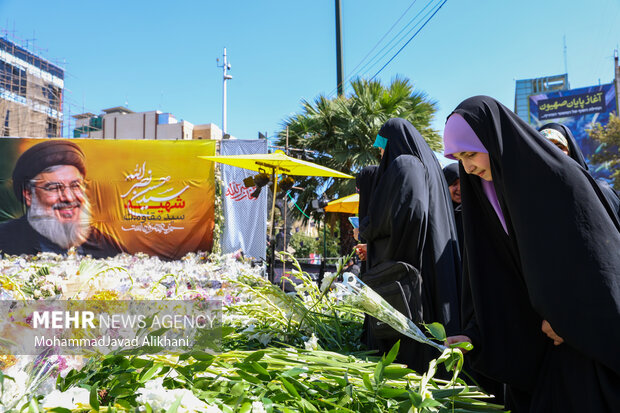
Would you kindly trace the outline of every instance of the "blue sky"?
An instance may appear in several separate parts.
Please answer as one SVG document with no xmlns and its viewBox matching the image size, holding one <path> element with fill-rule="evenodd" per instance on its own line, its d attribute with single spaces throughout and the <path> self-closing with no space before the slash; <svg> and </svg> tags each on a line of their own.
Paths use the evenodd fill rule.
<svg viewBox="0 0 620 413">
<path fill-rule="evenodd" d="M 162 110 L 195 124 L 222 123 L 222 70 L 216 66 L 216 60 L 227 47 L 233 79 L 228 82 L 228 132 L 239 138 L 255 139 L 259 130 L 274 136 L 286 117 L 301 110 L 301 99 L 313 100 L 321 94 L 334 96 L 336 92 L 336 65 L 334 1 L 265 0 L 261 1 L 140 1 L 134 0 L 97 2 L 85 0 L 48 1 L 0 0 L 0 28 L 9 30 L 14 39 L 28 40 L 45 57 L 58 62 L 66 69 L 66 116 L 84 112 L 100 113 L 102 109 L 125 104 L 134 111 Z M 572 88 L 612 82 L 613 78 L 613 52 L 620 42 L 620 2 L 610 0 L 466 1 L 448 0 L 434 17 L 377 77 L 386 85 L 396 76 L 408 77 L 417 88 L 438 102 L 439 110 L 433 125 L 441 132 L 445 118 L 460 101 L 472 95 L 488 94 L 514 109 L 514 80 L 565 73 L 564 38 L 569 79 Z M 387 1 L 342 0 L 344 70 L 347 77 L 402 15 L 400 20 L 371 56 L 382 49 L 374 63 L 354 72 L 365 77 L 372 77 L 410 37 L 396 34 L 426 6 L 437 7 L 442 1 L 391 0 Z M 388 40 L 402 39 L 386 47 Z"/>
</svg>

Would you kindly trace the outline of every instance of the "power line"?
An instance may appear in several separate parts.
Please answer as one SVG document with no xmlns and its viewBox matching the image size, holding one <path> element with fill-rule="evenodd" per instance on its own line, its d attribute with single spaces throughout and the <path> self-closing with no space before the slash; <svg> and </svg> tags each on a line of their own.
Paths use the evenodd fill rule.
<svg viewBox="0 0 620 413">
<path fill-rule="evenodd" d="M 406 38 L 422 21 L 426 16 L 416 22 L 416 21 L 435 0 L 429 0 L 427 4 L 394 36 L 381 50 L 377 52 L 373 58 L 363 66 L 363 68 L 357 73 L 365 73 L 369 69 L 377 64 Z M 400 35 L 406 31 L 402 36 Z"/>
<path fill-rule="evenodd" d="M 366 72 L 369 68 L 374 66 L 387 55 L 413 31 L 433 11 L 433 6 L 422 19 L 418 20 L 419 18 L 435 0 L 429 0 L 428 3 L 417 12 L 398 32 L 378 51 L 374 55 L 374 56 L 364 63 L 364 61 L 377 47 L 381 43 L 417 1 L 414 0 L 401 16 L 397 20 L 387 32 L 356 67 L 363 66 L 355 73 L 355 69 L 347 76 L 345 82 L 350 80 L 354 77 Z M 336 89 L 335 89 L 330 92 L 329 96 L 333 95 Z M 401 36 L 404 31 L 406 33 Z M 412 40 L 410 38 L 407 43 Z"/>
<path fill-rule="evenodd" d="M 444 0 L 435 11 L 426 21 L 419 30 L 417 30 L 414 34 L 396 53 L 379 71 L 372 76 L 371 80 L 372 80 L 386 67 L 391 63 L 394 59 L 415 37 L 437 13 L 447 1 L 448 0 Z"/>
<path fill-rule="evenodd" d="M 350 79 L 353 75 L 353 74 L 364 62 L 389 34 L 396 26 L 402 19 L 411 8 L 418 0 L 413 0 L 411 4 L 407 8 L 389 29 L 373 47 L 360 61 L 351 71 L 349 75 L 348 75 L 343 83 Z"/>
</svg>

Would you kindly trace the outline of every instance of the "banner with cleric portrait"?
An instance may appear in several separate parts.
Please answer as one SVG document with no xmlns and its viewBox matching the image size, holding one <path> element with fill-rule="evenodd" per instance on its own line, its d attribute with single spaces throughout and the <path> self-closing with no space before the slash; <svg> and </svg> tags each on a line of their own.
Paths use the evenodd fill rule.
<svg viewBox="0 0 620 413">
<path fill-rule="evenodd" d="M 211 250 L 213 242 L 214 210 L 215 191 L 213 165 L 198 157 L 215 155 L 215 141 L 55 139 L 0 138 L 0 221 L 0 249 L 4 254 L 17 255 L 44 252 L 65 253 L 72 248 L 81 254 L 101 258 L 112 256 L 120 252 L 136 253 L 140 252 L 166 259 L 178 259 L 190 252 Z"/>
<path fill-rule="evenodd" d="M 268 190 L 257 190 L 256 186 L 247 187 L 244 183 L 244 179 L 258 174 L 249 170 L 221 164 L 223 187 L 223 208 L 225 223 L 222 234 L 222 252 L 231 253 L 241 249 L 246 256 L 266 259 L 266 230 Z M 221 141 L 220 154 L 223 156 L 267 153 L 267 139 L 257 140 L 225 140 Z"/>
</svg>

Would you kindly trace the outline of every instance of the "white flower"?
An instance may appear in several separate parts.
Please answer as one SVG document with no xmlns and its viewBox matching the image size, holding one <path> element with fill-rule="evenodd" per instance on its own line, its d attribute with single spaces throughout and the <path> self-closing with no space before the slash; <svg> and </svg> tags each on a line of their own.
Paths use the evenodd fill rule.
<svg viewBox="0 0 620 413">
<path fill-rule="evenodd" d="M 274 334 L 272 333 L 264 333 L 258 332 L 248 336 L 248 340 L 250 340 L 254 339 L 258 341 L 263 345 L 268 345 L 271 340 L 272 339 Z"/>
<path fill-rule="evenodd" d="M 313 350 L 317 350 L 318 348 L 318 339 L 313 332 L 312 335 L 309 340 L 304 343 L 305 349 L 310 351 Z"/>
<path fill-rule="evenodd" d="M 327 272 L 329 273 L 325 273 L 320 288 L 321 292 L 325 292 L 330 286 L 338 274 L 339 273 L 332 273 L 334 274 Z"/>
<path fill-rule="evenodd" d="M 163 387 L 163 378 L 159 377 L 146 383 L 144 388 L 139 389 L 137 400 L 140 404 L 144 405 L 149 404 L 154 412 L 167 411 L 177 400 L 181 400 L 179 407 L 178 412 L 188 412 L 205 411 L 207 405 L 199 399 L 190 391 L 186 389 L 176 389 L 170 390 Z"/>
<path fill-rule="evenodd" d="M 89 401 L 90 392 L 84 388 L 74 387 L 64 392 L 60 392 L 59 390 L 54 390 L 42 400 L 42 407 L 46 409 L 51 409 L 56 407 L 60 407 L 68 409 L 75 409 L 86 406 L 90 406 Z"/>
<path fill-rule="evenodd" d="M 252 404 L 252 408 L 251 412 L 254 413 L 266 413 L 266 411 L 262 402 L 260 401 L 253 401 Z"/>
</svg>

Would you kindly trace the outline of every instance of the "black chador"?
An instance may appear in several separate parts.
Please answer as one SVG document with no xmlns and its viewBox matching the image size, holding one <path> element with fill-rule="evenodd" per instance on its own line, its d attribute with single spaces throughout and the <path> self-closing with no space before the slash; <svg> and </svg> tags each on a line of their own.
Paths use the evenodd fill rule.
<svg viewBox="0 0 620 413">
<path fill-rule="evenodd" d="M 461 164 L 460 175 L 465 243 L 463 300 L 465 331 L 474 343 L 474 350 L 468 354 L 474 367 L 486 375 L 509 385 L 513 412 L 620 412 L 620 225 L 609 204 L 586 169 L 565 155 L 512 112 L 494 99 L 482 95 L 464 100 L 454 111 L 465 119 L 489 154 L 492 183 L 502 216 L 493 208 L 478 176 L 466 174 Z M 557 346 L 540 330 L 544 319 L 565 342 Z"/>
<path fill-rule="evenodd" d="M 377 172 L 366 218 L 362 220 L 360 234 L 368 243 L 368 264 L 370 269 L 390 260 L 407 262 L 420 271 L 422 280 L 422 303 L 412 303 L 422 309 L 424 323 L 441 322 L 450 333 L 459 328 L 458 280 L 460 274 L 458 243 L 451 201 L 441 168 L 434 154 L 417 130 L 404 119 L 391 119 L 379 130 L 379 135 L 387 139 L 387 145 Z M 428 370 L 428 362 L 439 355 L 432 347 L 401 337 L 399 361 L 406 363 L 412 368 L 422 372 Z M 378 346 L 381 351 L 387 351 L 396 340 L 378 340 Z"/>
</svg>

